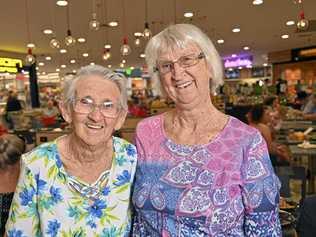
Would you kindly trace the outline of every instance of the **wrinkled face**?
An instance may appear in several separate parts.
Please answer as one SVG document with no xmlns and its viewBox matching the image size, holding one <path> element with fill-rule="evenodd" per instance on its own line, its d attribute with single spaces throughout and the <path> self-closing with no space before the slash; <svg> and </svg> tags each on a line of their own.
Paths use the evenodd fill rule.
<svg viewBox="0 0 316 237">
<path fill-rule="evenodd" d="M 159 56 L 157 62 L 157 66 L 159 71 L 161 84 L 166 93 L 175 103 L 178 108 L 187 109 L 193 108 L 207 98 L 209 98 L 210 93 L 209 84 L 211 76 L 207 66 L 206 59 L 197 57 L 201 54 L 201 50 L 194 44 L 189 44 L 185 49 L 177 48 L 174 50 L 169 50 Z M 186 60 L 190 60 L 190 58 L 196 58 L 195 63 L 191 66 L 180 66 L 181 62 L 185 62 Z M 168 64 L 171 70 L 167 73 L 162 73 L 162 67 L 168 67 Z M 169 63 L 177 61 L 176 63 Z"/>
<path fill-rule="evenodd" d="M 75 109 L 76 105 L 66 108 L 65 106 L 61 106 L 63 116 L 67 122 L 72 124 L 73 128 L 73 132 L 77 138 L 86 144 L 92 146 L 103 145 L 111 139 L 112 134 L 115 129 L 119 129 L 125 120 L 126 113 L 122 108 L 116 117 L 106 117 L 101 112 L 101 105 L 107 105 L 110 103 L 119 104 L 120 94 L 119 89 L 115 83 L 104 79 L 98 76 L 88 76 L 88 77 L 78 81 L 76 85 L 76 103 L 87 102 L 93 103 L 99 105 L 93 109 L 89 113 L 85 112 L 80 112 L 81 110 Z"/>
</svg>

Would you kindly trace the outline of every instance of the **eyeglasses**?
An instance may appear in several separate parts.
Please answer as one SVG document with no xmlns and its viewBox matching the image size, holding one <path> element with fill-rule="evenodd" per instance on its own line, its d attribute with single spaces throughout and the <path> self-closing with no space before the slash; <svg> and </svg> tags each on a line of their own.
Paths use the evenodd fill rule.
<svg viewBox="0 0 316 237">
<path fill-rule="evenodd" d="M 75 101 L 74 107 L 74 111 L 78 113 L 87 114 L 92 113 L 97 107 L 101 113 L 104 117 L 115 118 L 116 118 L 121 110 L 121 108 L 120 104 L 112 102 L 113 101 L 104 101 L 103 103 L 99 104 L 95 104 L 92 99 L 88 97 L 84 97 Z"/>
<path fill-rule="evenodd" d="M 155 72 L 158 71 L 162 74 L 166 74 L 170 72 L 174 69 L 174 64 L 177 63 L 178 63 L 180 67 L 184 68 L 191 67 L 195 65 L 199 62 L 200 59 L 205 58 L 205 56 L 203 52 L 200 53 L 200 54 L 196 56 L 195 54 L 188 55 L 180 57 L 179 59 L 174 61 L 170 61 L 158 62 L 156 67 L 154 69 Z"/>
</svg>

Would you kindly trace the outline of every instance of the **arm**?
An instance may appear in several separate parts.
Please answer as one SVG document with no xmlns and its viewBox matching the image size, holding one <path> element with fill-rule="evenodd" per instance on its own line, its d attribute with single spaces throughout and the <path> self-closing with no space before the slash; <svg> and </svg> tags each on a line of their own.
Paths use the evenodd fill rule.
<svg viewBox="0 0 316 237">
<path fill-rule="evenodd" d="M 37 206 L 37 199 L 36 195 L 37 191 L 37 186 L 35 177 L 29 168 L 28 168 L 23 159 L 22 158 L 21 165 L 21 171 L 19 179 L 15 193 L 12 202 L 10 210 L 10 214 L 6 226 L 6 234 L 8 237 L 15 236 L 41 236 L 39 220 Z"/>
<path fill-rule="evenodd" d="M 245 236 L 258 236 L 262 237 L 281 236 L 281 228 L 278 214 L 279 190 L 280 185 L 278 179 L 275 175 L 271 164 L 266 144 L 260 133 L 256 132 L 256 134 L 252 135 L 251 142 L 245 151 L 244 155 L 244 159 L 242 167 L 242 174 L 243 184 L 241 188 L 242 190 L 242 195 L 245 208 L 244 227 Z"/>
</svg>

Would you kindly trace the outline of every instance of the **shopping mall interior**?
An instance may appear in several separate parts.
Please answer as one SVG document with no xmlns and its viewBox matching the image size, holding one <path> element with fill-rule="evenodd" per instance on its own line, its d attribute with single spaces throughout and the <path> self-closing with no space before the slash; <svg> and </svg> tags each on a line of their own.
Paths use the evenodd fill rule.
<svg viewBox="0 0 316 237">
<path fill-rule="evenodd" d="M 58 104 L 60 100 L 64 82 L 75 77 L 82 66 L 90 65 L 100 65 L 127 77 L 128 114 L 122 127 L 114 134 L 134 144 L 135 130 L 138 123 L 148 117 L 165 113 L 176 107 L 174 101 L 161 91 L 153 81 L 146 61 L 145 48 L 150 39 L 170 25 L 183 23 L 192 24 L 201 29 L 212 41 L 222 60 L 224 83 L 210 94 L 213 103 L 218 110 L 260 130 L 261 123 L 268 129 L 269 134 L 267 142 L 272 163 L 282 185 L 281 190 L 280 213 L 282 229 L 291 233 L 297 228 L 300 209 L 305 199 L 316 194 L 316 99 L 316 0 L 225 0 L 219 1 L 197 0 L 70 0 L 66 1 L 48 0 L 13 0 L 1 2 L 0 15 L 2 19 L 0 26 L 2 32 L 0 36 L 0 111 L 1 117 L 0 134 L 15 134 L 25 141 L 27 151 L 68 133 L 73 129 L 62 116 Z M 262 118 L 254 120 L 254 113 L 262 108 Z M 312 224 L 316 226 L 315 212 Z"/>
</svg>

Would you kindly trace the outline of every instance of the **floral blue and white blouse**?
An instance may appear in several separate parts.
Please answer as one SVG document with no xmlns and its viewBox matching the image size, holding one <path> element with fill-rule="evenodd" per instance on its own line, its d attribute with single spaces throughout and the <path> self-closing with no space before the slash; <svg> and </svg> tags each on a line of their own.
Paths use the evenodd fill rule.
<svg viewBox="0 0 316 237">
<path fill-rule="evenodd" d="M 59 236 L 97 236 L 101 237 L 120 236 L 129 236 L 131 218 L 130 203 L 130 199 L 131 185 L 133 181 L 137 159 L 135 146 L 120 138 L 113 137 L 114 155 L 111 170 L 105 171 L 93 185 L 89 185 L 68 174 L 63 167 L 57 147 L 56 141 L 44 144 L 33 150 L 22 157 L 21 174 L 13 200 L 11 207 L 10 214 L 6 227 L 6 232 L 8 237 Z"/>
</svg>

